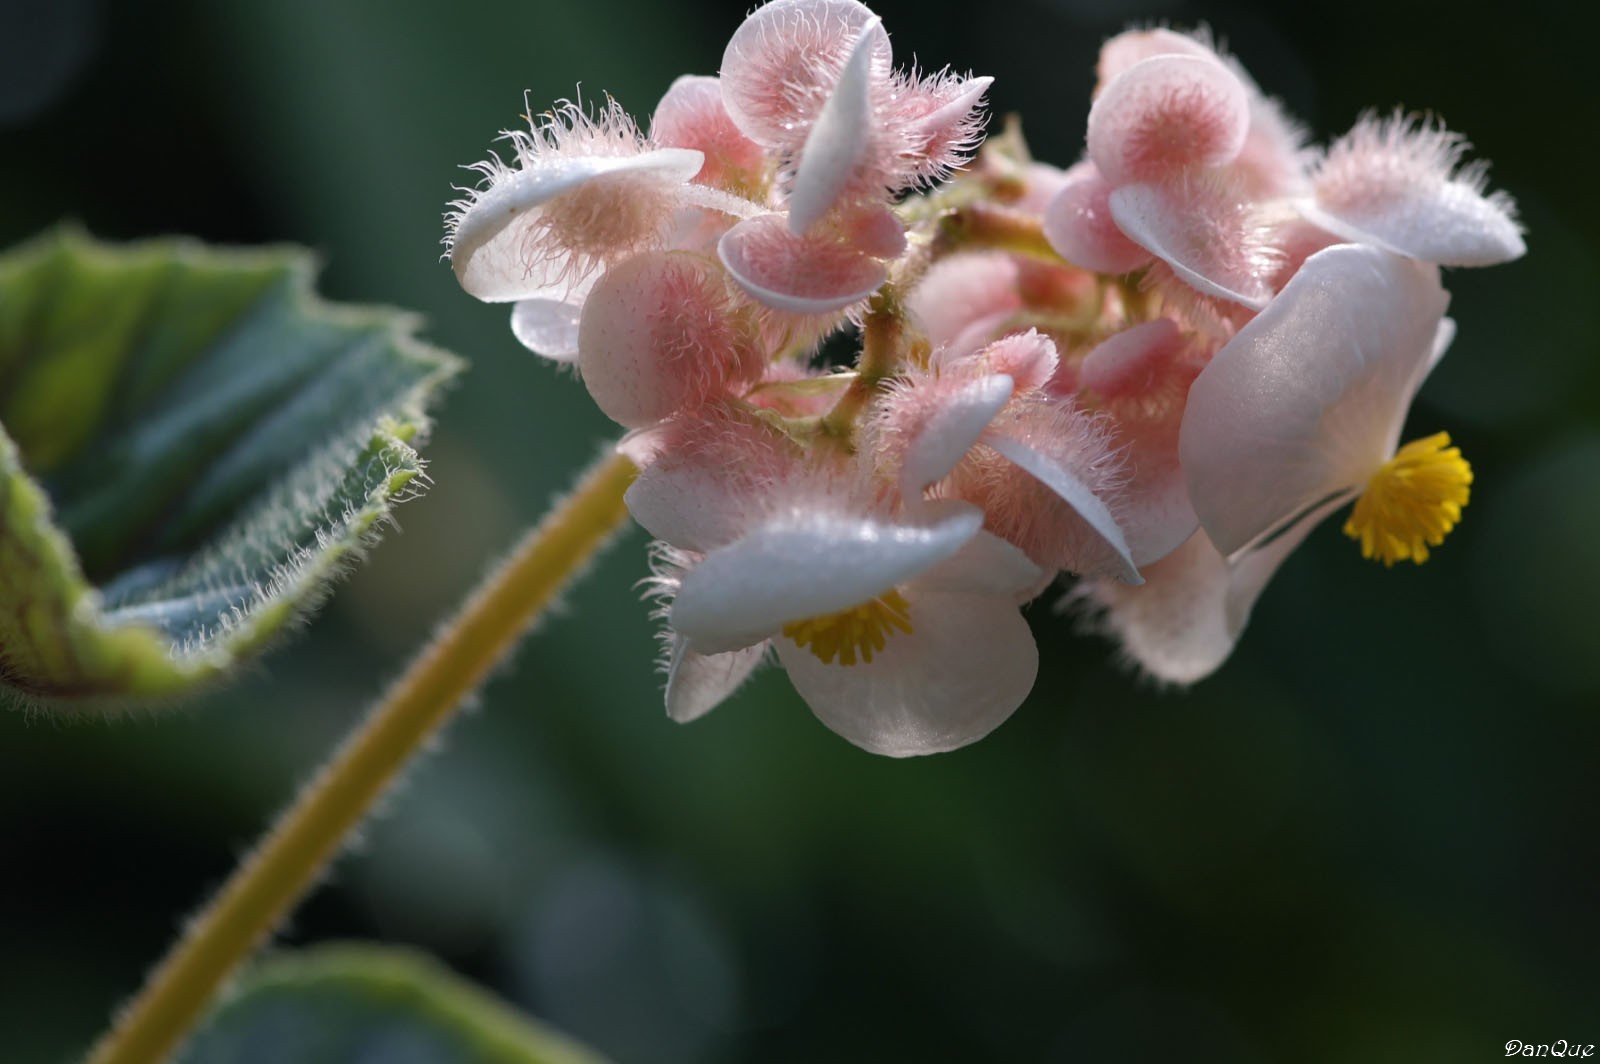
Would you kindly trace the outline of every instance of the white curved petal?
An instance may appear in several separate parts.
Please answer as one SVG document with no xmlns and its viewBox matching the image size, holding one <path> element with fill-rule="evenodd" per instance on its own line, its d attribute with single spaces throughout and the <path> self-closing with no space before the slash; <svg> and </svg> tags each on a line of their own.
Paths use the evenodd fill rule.
<svg viewBox="0 0 1600 1064">
<path fill-rule="evenodd" d="M 993 374 L 975 380 L 960 391 L 949 396 L 934 415 L 928 419 L 920 433 L 909 442 L 900 477 L 900 488 L 905 498 L 919 498 L 924 488 L 948 475 L 967 453 L 996 415 L 1010 399 L 1014 387 L 1012 378 L 1004 374 Z"/>
<path fill-rule="evenodd" d="M 858 166 L 870 151 L 873 117 L 870 87 L 873 54 L 878 43 L 873 35 L 884 36 L 881 21 L 875 17 L 863 27 L 834 88 L 805 141 L 790 196 L 788 225 L 793 233 L 801 235 L 832 208 Z"/>
<path fill-rule="evenodd" d="M 843 309 L 870 297 L 888 278 L 884 264 L 852 249 L 820 240 L 799 238 L 790 233 L 781 215 L 769 214 L 744 220 L 732 227 L 718 240 L 717 255 L 735 282 L 755 300 L 775 309 L 798 314 L 821 314 Z"/>
<path fill-rule="evenodd" d="M 1037 479 L 1072 507 L 1108 548 L 1107 564 L 1114 570 L 1109 574 L 1128 583 L 1138 584 L 1142 580 L 1132 559 L 1124 534 L 1108 508 L 1077 475 L 1021 440 L 996 434 L 986 442 L 1007 459 Z"/>
<path fill-rule="evenodd" d="M 700 653 L 716 653 L 748 646 L 775 633 L 784 623 L 829 614 L 867 602 L 956 553 L 981 528 L 982 512 L 970 506 L 947 506 L 932 512 L 926 524 L 898 524 L 873 518 L 811 513 L 773 519 L 748 531 L 741 539 L 712 551 L 685 576 L 673 604 L 669 622 Z"/>
<path fill-rule="evenodd" d="M 1245 219 L 1238 215 L 1238 205 L 1219 200 L 1215 203 L 1177 201 L 1158 185 L 1132 184 L 1115 189 L 1109 195 L 1110 210 L 1118 228 L 1132 241 L 1169 265 L 1178 276 L 1197 291 L 1255 309 L 1263 308 L 1271 297 L 1269 263 L 1248 245 L 1251 236 Z M 1218 229 L 1238 230 L 1219 237 Z"/>
<path fill-rule="evenodd" d="M 1192 684 L 1211 674 L 1229 657 L 1257 600 L 1277 568 L 1321 520 L 1347 500 L 1337 500 L 1309 514 L 1272 541 L 1231 561 L 1225 559 L 1202 531 L 1197 531 L 1170 555 L 1144 569 L 1146 583 L 1138 588 L 1099 580 L 1082 592 L 1104 610 L 1097 623 L 1120 639 L 1125 655 L 1153 677 L 1174 684 Z"/>
<path fill-rule="evenodd" d="M 1195 511 L 1212 541 L 1226 555 L 1242 549 L 1315 504 L 1363 483 L 1394 451 L 1404 416 L 1433 352 L 1435 338 L 1448 298 L 1440 284 L 1437 269 L 1372 247 L 1340 244 L 1311 256 L 1274 301 L 1219 351 L 1190 388 L 1178 448 Z"/>
<path fill-rule="evenodd" d="M 1518 224 L 1495 201 L 1454 182 L 1426 196 L 1399 196 L 1390 201 L 1333 212 L 1309 197 L 1296 200 L 1294 206 L 1306 220 L 1343 239 L 1377 247 L 1426 262 L 1449 266 L 1488 266 L 1515 260 L 1527 252 Z"/>
<path fill-rule="evenodd" d="M 899 758 L 953 750 L 984 737 L 1005 721 L 1030 692 L 1037 672 L 1038 656 L 1034 640 L 1013 599 L 1007 596 L 931 593 L 913 587 L 905 590 L 912 632 L 894 634 L 870 664 L 828 665 L 781 635 L 773 642 L 794 686 L 822 722 L 854 744 L 875 753 Z"/>
<path fill-rule="evenodd" d="M 510 323 L 513 334 L 519 342 L 535 353 L 559 362 L 574 362 L 578 353 L 578 328 L 583 305 L 582 298 L 575 302 L 553 299 L 535 298 L 520 300 L 514 305 Z"/>
<path fill-rule="evenodd" d="M 508 302 L 538 296 L 557 279 L 543 263 L 527 261 L 526 244 L 547 202 L 598 177 L 625 172 L 652 173 L 668 183 L 687 183 L 700 169 L 704 157 L 698 150 L 667 148 L 625 156 L 592 156 L 550 159 L 531 169 L 506 169 L 493 178 L 489 186 L 469 196 L 461 211 L 451 219 L 449 254 L 452 267 L 464 291 L 486 302 Z"/>
<path fill-rule="evenodd" d="M 678 723 L 687 723 L 704 715 L 732 695 L 762 661 L 768 646 L 764 643 L 721 654 L 703 655 L 689 649 L 687 642 L 681 635 L 674 635 L 665 694 L 666 711 L 669 717 Z"/>
</svg>

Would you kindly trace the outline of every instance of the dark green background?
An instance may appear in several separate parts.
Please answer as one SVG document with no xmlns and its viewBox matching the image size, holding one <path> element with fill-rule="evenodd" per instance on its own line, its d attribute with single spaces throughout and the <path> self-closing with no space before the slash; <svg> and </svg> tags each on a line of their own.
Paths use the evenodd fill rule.
<svg viewBox="0 0 1600 1064">
<path fill-rule="evenodd" d="M 1345 130 L 1363 107 L 1430 109 L 1470 136 L 1523 209 L 1531 253 L 1513 266 L 1449 275 L 1461 337 L 1415 408 L 1411 435 L 1449 429 L 1479 473 L 1464 525 L 1426 567 L 1382 570 L 1328 524 L 1279 573 L 1232 662 L 1189 693 L 1160 692 L 1113 667 L 1111 650 L 1037 604 L 1030 611 L 1045 663 L 1036 692 L 1009 723 L 976 748 L 906 764 L 864 755 L 817 724 L 775 669 L 700 724 L 673 726 L 661 712 L 651 628 L 633 583 L 645 574 L 643 535 L 630 533 L 495 681 L 282 936 L 289 945 L 348 935 L 414 943 L 624 1062 L 973 1060 L 1452 1061 L 1502 1059 L 1507 1040 L 1600 1042 L 1600 715 L 1600 366 L 1597 362 L 1596 15 L 1553 0 L 1514 5 L 1182 3 L 1137 6 L 1063 0 L 879 3 L 900 57 L 995 74 L 995 112 L 1018 111 L 1039 157 L 1066 164 L 1078 156 L 1097 44 L 1129 20 L 1208 21 L 1321 140 Z M 638 1 L 422 3 L 0 1 L 0 238 L 9 244 L 65 216 L 116 239 L 179 231 L 225 242 L 300 241 L 321 251 L 328 295 L 422 309 L 433 339 L 474 361 L 443 407 L 429 455 L 437 485 L 305 632 L 231 689 L 182 709 L 105 724 L 0 714 L 0 1057 L 63 1061 L 86 1044 L 184 917 L 481 570 L 613 434 L 576 382 L 518 348 L 499 309 L 465 298 L 437 257 L 443 203 L 523 104 L 610 91 L 642 119 L 678 72 L 712 73 L 742 8 Z"/>
</svg>

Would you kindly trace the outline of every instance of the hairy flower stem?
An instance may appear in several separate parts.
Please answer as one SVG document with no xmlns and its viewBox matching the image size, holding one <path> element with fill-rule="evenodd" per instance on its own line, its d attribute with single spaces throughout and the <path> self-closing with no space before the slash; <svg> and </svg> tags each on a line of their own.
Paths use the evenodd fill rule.
<svg viewBox="0 0 1600 1064">
<path fill-rule="evenodd" d="M 885 285 L 872 299 L 862 325 L 863 348 L 856 375 L 847 391 L 822 419 L 821 426 L 824 435 L 847 441 L 852 441 L 856 422 L 886 381 L 899 372 L 903 360 L 908 354 L 908 339 L 904 313 L 893 285 Z"/>
<path fill-rule="evenodd" d="M 570 495 L 532 529 L 366 717 L 184 934 L 90 1055 L 87 1064 L 152 1064 L 176 1050 L 234 970 L 275 928 L 339 852 L 347 838 L 463 700 L 510 650 L 552 599 L 606 543 L 628 517 L 622 495 L 637 473 L 630 460 L 617 454 L 595 464 Z"/>
</svg>

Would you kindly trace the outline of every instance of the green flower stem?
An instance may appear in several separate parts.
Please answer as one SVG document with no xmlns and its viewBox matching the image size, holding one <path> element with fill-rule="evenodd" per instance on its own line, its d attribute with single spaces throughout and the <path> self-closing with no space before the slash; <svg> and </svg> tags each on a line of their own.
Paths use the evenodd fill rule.
<svg viewBox="0 0 1600 1064">
<path fill-rule="evenodd" d="M 622 495 L 637 473 L 630 460 L 616 454 L 596 464 L 566 499 L 528 534 L 350 736 L 186 932 L 91 1053 L 87 1064 L 153 1064 L 176 1050 L 232 972 L 266 938 L 324 870 L 384 792 L 501 659 L 570 579 L 602 548 L 627 517 Z"/>
</svg>

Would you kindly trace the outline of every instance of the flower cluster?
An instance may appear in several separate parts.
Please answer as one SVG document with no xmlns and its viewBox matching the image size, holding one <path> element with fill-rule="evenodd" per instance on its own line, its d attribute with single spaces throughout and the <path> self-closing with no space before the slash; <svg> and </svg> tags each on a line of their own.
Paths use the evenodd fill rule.
<svg viewBox="0 0 1600 1064">
<path fill-rule="evenodd" d="M 1371 559 L 1423 561 L 1460 517 L 1472 471 L 1443 433 L 1399 446 L 1409 403 L 1453 335 L 1438 268 L 1507 262 L 1524 251 L 1509 200 L 1485 193 L 1482 167 L 1461 165 L 1463 141 L 1428 121 L 1368 117 L 1323 152 L 1207 37 L 1159 29 L 1124 33 L 1103 47 L 1083 160 L 1065 171 L 1031 160 L 1014 130 L 977 150 L 987 78 L 898 70 L 880 20 L 856 0 L 775 0 L 750 15 L 728 43 L 719 77 L 682 77 L 666 92 L 644 134 L 619 106 L 561 108 L 508 135 L 510 160 L 492 157 L 447 219 L 448 258 L 469 294 L 513 304 L 512 331 L 531 350 L 573 364 L 601 410 L 630 431 L 620 447 L 642 470 L 626 501 L 655 540 L 653 589 L 665 627 L 668 713 L 680 721 L 707 713 L 773 654 L 817 716 L 856 745 L 896 757 L 947 750 L 985 736 L 1019 705 L 1035 681 L 1037 649 L 1019 608 L 1068 574 L 1072 601 L 1150 675 L 1192 683 L 1224 661 L 1270 574 L 1321 518 L 1355 501 L 1346 529 Z M 821 341 L 846 327 L 859 332 L 859 357 L 849 371 L 818 364 Z"/>
</svg>

